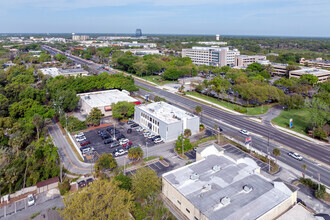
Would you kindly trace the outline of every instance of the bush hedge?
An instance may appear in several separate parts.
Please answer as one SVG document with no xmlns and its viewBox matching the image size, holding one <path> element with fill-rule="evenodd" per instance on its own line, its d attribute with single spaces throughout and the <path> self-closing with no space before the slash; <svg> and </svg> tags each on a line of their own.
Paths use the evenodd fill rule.
<svg viewBox="0 0 330 220">
<path fill-rule="evenodd" d="M 324 198 L 324 197 L 326 190 L 325 186 L 321 184 L 320 185 L 320 190 L 318 190 L 318 183 L 315 182 L 308 178 L 301 178 L 299 179 L 300 183 L 301 183 L 306 186 L 314 190 L 315 190 L 315 197 L 318 198 Z"/>
</svg>

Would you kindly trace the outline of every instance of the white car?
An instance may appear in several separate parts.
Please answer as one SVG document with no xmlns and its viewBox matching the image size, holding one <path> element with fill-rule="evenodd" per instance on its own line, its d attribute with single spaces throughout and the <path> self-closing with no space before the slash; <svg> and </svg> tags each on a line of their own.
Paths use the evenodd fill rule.
<svg viewBox="0 0 330 220">
<path fill-rule="evenodd" d="M 249 132 L 246 130 L 240 130 L 240 134 L 241 133 L 245 135 L 249 135 Z"/>
<path fill-rule="evenodd" d="M 138 127 L 137 126 L 136 131 L 141 132 L 139 131 L 143 131 L 143 128 L 142 127 Z"/>
<path fill-rule="evenodd" d="M 115 153 L 116 158 L 118 156 L 120 156 L 126 154 L 128 151 L 127 150 L 120 149 L 116 152 Z"/>
<path fill-rule="evenodd" d="M 149 134 L 148 137 L 148 139 L 151 139 L 157 135 L 151 134 Z"/>
<path fill-rule="evenodd" d="M 143 133 L 144 137 L 148 137 L 151 133 L 149 132 L 145 132 L 147 133 Z"/>
<path fill-rule="evenodd" d="M 163 142 L 164 141 L 160 138 L 158 138 L 154 140 L 154 142 L 155 144 Z"/>
<path fill-rule="evenodd" d="M 29 194 L 27 198 L 28 202 L 28 206 L 31 206 L 35 204 L 35 199 L 33 195 L 34 194 Z"/>
<path fill-rule="evenodd" d="M 82 136 L 77 138 L 76 139 L 77 142 L 81 142 L 87 139 L 86 138 L 85 136 Z"/>
<path fill-rule="evenodd" d="M 76 138 L 78 138 L 84 136 L 84 134 L 85 133 L 81 132 L 73 136 Z"/>
<path fill-rule="evenodd" d="M 300 161 L 304 158 L 302 156 L 298 154 L 293 152 L 289 152 L 288 155 Z"/>
<path fill-rule="evenodd" d="M 120 145 L 122 145 L 129 142 L 129 140 L 127 139 L 120 139 L 119 142 Z"/>
</svg>

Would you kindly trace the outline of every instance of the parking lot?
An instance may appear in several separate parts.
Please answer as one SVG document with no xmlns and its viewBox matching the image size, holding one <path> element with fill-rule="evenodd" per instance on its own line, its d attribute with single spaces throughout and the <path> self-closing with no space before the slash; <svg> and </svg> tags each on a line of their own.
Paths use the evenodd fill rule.
<svg viewBox="0 0 330 220">
<path fill-rule="evenodd" d="M 161 162 L 157 161 L 156 163 L 152 163 L 152 164 L 145 166 L 150 168 L 156 172 L 158 176 L 160 176 L 165 173 L 173 169 L 171 166 L 171 165 L 167 167 L 162 164 Z M 135 173 L 136 171 L 137 170 L 133 170 L 131 171 L 125 172 L 125 174 L 131 175 Z"/>
<path fill-rule="evenodd" d="M 106 144 L 105 144 L 103 139 L 102 138 L 98 133 L 100 131 L 105 131 L 109 134 L 110 134 L 107 130 L 107 129 L 112 128 L 114 128 L 120 132 L 114 135 L 109 135 L 112 137 L 109 139 L 114 139 L 114 138 L 119 136 L 120 135 L 124 135 L 131 143 L 132 141 L 132 146 L 138 146 L 145 147 L 147 144 L 147 147 L 151 147 L 155 145 L 155 144 L 152 140 L 147 138 L 143 136 L 143 131 L 139 132 L 134 128 L 132 128 L 132 132 L 128 134 L 127 130 L 131 127 L 126 123 L 118 123 L 115 125 L 111 125 L 106 127 L 94 129 L 86 132 L 84 132 L 85 138 L 86 136 L 86 141 L 90 141 L 90 144 L 87 146 L 93 147 L 95 152 L 96 152 L 96 158 L 94 157 L 93 161 L 85 161 L 88 162 L 92 162 L 97 160 L 97 155 L 101 155 L 104 153 L 112 153 L 117 149 L 122 149 L 127 150 L 123 148 L 125 147 L 119 146 L 110 148 L 111 144 L 112 143 Z M 77 142 L 77 143 L 79 147 L 79 142 Z"/>
<path fill-rule="evenodd" d="M 267 173 L 268 169 L 268 164 L 265 163 L 255 158 L 250 156 L 250 155 L 235 147 L 231 145 L 227 145 L 223 147 L 225 150 L 225 154 L 228 154 L 232 156 L 239 157 L 248 157 L 254 160 L 261 168 L 261 170 L 266 171 Z"/>
</svg>

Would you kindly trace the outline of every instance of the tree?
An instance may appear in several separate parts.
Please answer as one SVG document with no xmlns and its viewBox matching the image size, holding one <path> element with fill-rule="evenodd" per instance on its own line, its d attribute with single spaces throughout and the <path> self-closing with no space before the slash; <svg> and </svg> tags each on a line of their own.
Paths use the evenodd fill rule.
<svg viewBox="0 0 330 220">
<path fill-rule="evenodd" d="M 162 77 L 166 80 L 177 80 L 182 74 L 182 72 L 175 67 L 171 67 L 165 71 L 162 75 Z"/>
<path fill-rule="evenodd" d="M 141 160 L 139 159 L 143 158 L 143 151 L 141 147 L 132 147 L 134 148 L 130 148 L 128 151 L 128 157 L 133 160 Z"/>
<path fill-rule="evenodd" d="M 95 164 L 94 166 L 95 170 L 97 173 L 101 171 L 102 169 L 111 170 L 116 167 L 117 167 L 117 163 L 115 159 L 112 154 L 103 153 L 98 159 Z"/>
<path fill-rule="evenodd" d="M 32 122 L 35 127 L 37 131 L 37 137 L 39 140 L 40 134 L 40 130 L 43 128 L 44 120 L 39 114 L 35 114 L 32 119 Z"/>
<path fill-rule="evenodd" d="M 198 114 L 200 114 L 202 111 L 202 107 L 199 105 L 198 104 L 195 108 L 195 112 Z"/>
<path fill-rule="evenodd" d="M 65 55 L 61 54 L 58 54 L 54 56 L 54 59 L 60 62 L 64 62 L 67 58 Z"/>
<path fill-rule="evenodd" d="M 161 184 L 161 180 L 157 177 L 157 173 L 153 170 L 148 167 L 144 167 L 139 169 L 138 169 L 134 175 L 133 173 L 132 180 L 132 190 L 134 194 L 137 199 L 145 199 L 149 196 L 160 191 Z"/>
<path fill-rule="evenodd" d="M 64 203 L 64 209 L 60 212 L 62 217 L 66 219 L 108 219 L 112 220 L 123 219 L 130 219 L 130 213 L 133 209 L 134 205 L 132 193 L 126 190 L 121 189 L 118 187 L 118 183 L 114 180 L 109 181 L 105 180 L 95 180 L 90 186 L 85 189 L 75 193 L 65 196 L 63 201 Z"/>
<path fill-rule="evenodd" d="M 304 81 L 305 79 L 309 84 L 310 85 L 314 86 L 318 81 L 318 77 L 312 74 L 303 74 L 300 78 L 300 80 Z"/>
<path fill-rule="evenodd" d="M 307 165 L 306 164 L 302 164 L 302 169 L 304 170 L 304 174 L 305 173 L 307 169 Z"/>
<path fill-rule="evenodd" d="M 130 176 L 125 175 L 122 173 L 121 173 L 117 175 L 113 178 L 118 182 L 118 186 L 120 189 L 131 190 L 132 185 L 132 181 L 130 177 Z"/>
<path fill-rule="evenodd" d="M 111 105 L 112 111 L 112 116 L 119 119 L 128 118 L 132 116 L 134 112 L 135 106 L 135 105 L 136 104 L 124 101 L 123 101 Z"/>
<path fill-rule="evenodd" d="M 100 125 L 100 121 L 101 119 L 104 115 L 99 108 L 95 107 L 93 108 L 92 108 L 86 119 L 87 126 L 88 125 L 96 126 Z"/>
<path fill-rule="evenodd" d="M 63 112 L 65 111 L 71 111 L 75 109 L 77 107 L 80 97 L 75 94 L 77 93 L 73 90 L 70 89 L 66 90 L 57 90 L 54 96 L 54 103 L 57 110 L 57 112 L 65 113 Z M 62 87 L 58 87 L 58 89 L 60 88 Z"/>
<path fill-rule="evenodd" d="M 184 136 L 187 138 L 189 138 L 192 134 L 190 129 L 185 129 L 184 132 Z"/>
<path fill-rule="evenodd" d="M 273 155 L 274 155 L 276 159 L 276 164 L 277 162 L 277 157 L 281 155 L 281 153 L 280 149 L 276 148 L 274 148 L 273 151 Z"/>
<path fill-rule="evenodd" d="M 316 127 L 321 127 L 325 125 L 329 120 L 329 105 L 327 105 L 324 101 L 319 98 L 314 98 L 310 100 L 307 99 L 305 103 L 305 105 L 308 110 L 309 111 L 312 118 L 313 125 L 314 129 Z"/>
<path fill-rule="evenodd" d="M 158 96 L 155 96 L 154 99 L 155 102 L 159 102 L 162 101 L 166 102 L 166 99 Z"/>
</svg>

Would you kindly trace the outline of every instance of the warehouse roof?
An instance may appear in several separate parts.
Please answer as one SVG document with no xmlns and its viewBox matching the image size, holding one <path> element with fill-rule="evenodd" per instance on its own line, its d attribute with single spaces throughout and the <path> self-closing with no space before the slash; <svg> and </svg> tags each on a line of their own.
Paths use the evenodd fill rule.
<svg viewBox="0 0 330 220">
<path fill-rule="evenodd" d="M 290 71 L 290 74 L 311 74 L 317 76 L 326 74 L 330 74 L 330 71 L 323 69 L 311 68 L 303 67 L 302 69 L 298 70 L 294 70 Z"/>
<path fill-rule="evenodd" d="M 136 106 L 136 108 L 139 108 L 144 111 L 148 113 L 156 118 L 165 122 L 166 123 L 171 123 L 179 121 L 186 118 L 187 119 L 193 118 L 197 117 L 197 116 L 165 102 L 161 101 L 162 102 L 156 102 L 149 104 Z"/>
<path fill-rule="evenodd" d="M 259 174 L 259 168 L 255 161 L 250 158 L 241 158 L 236 161 L 228 156 L 219 153 L 215 150 L 205 149 L 204 155 L 204 159 L 191 164 L 169 172 L 163 175 L 163 178 L 169 182 L 174 187 L 199 210 L 209 219 L 255 219 L 261 216 L 290 197 L 293 191 L 285 184 L 280 180 L 271 181 Z"/>
<path fill-rule="evenodd" d="M 134 102 L 138 102 L 138 100 L 130 96 L 128 92 L 123 90 L 124 91 L 120 91 L 116 89 L 112 90 L 99 91 L 95 92 L 85 93 L 78 94 L 83 101 L 93 108 L 94 107 L 98 107 L 111 106 L 112 103 L 116 103 L 120 101 Z"/>
</svg>

